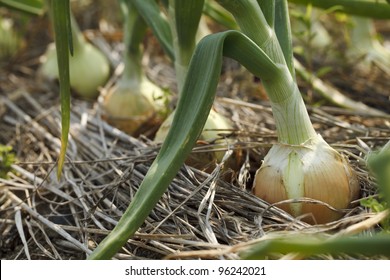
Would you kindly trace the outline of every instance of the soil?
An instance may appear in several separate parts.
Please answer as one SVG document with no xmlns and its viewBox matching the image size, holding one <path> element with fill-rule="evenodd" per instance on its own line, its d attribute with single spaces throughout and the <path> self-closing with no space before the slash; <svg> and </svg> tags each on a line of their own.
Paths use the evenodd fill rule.
<svg viewBox="0 0 390 280">
<path fill-rule="evenodd" d="M 128 205 L 161 146 L 151 141 L 155 128 L 136 137 L 130 136 L 107 124 L 101 117 L 98 101 L 82 100 L 73 92 L 72 105 L 71 134 L 67 161 L 61 179 L 57 180 L 55 173 L 60 137 L 60 116 L 58 86 L 55 82 L 47 82 L 38 76 L 39 60 L 51 38 L 47 18 L 32 19 L 29 25 L 31 32 L 25 39 L 25 47 L 15 56 L 0 63 L 0 145 L 12 145 L 16 160 L 7 178 L 0 178 L 0 259 L 84 259 L 114 226 Z M 271 234 L 306 233 L 320 232 L 330 236 L 362 223 L 360 233 L 372 233 L 381 230 L 380 221 L 371 222 L 377 214 L 357 201 L 341 220 L 324 225 L 310 225 L 253 196 L 250 191 L 254 175 L 270 146 L 277 141 L 273 116 L 261 80 L 255 77 L 233 60 L 225 59 L 214 109 L 234 122 L 236 130 L 221 132 L 222 136 L 232 141 L 234 164 L 223 168 L 219 165 L 196 168 L 184 165 L 166 192 L 142 226 L 114 258 L 121 259 L 154 259 L 169 258 L 238 259 L 239 254 L 234 247 Z M 366 165 L 366 156 L 372 151 L 377 150 L 390 140 L 390 108 L 390 77 L 375 66 L 368 72 L 363 72 L 355 65 L 336 59 L 342 54 L 338 52 L 334 60 L 330 54 L 314 56 L 309 64 L 305 56 L 296 56 L 310 71 L 315 72 L 328 66 L 332 69 L 320 78 L 342 92 L 346 96 L 383 112 L 383 117 L 361 112 L 357 112 L 336 106 L 317 93 L 309 83 L 299 79 L 299 86 L 304 96 L 313 125 L 326 141 L 347 157 L 359 177 L 362 198 L 377 197 L 378 191 L 375 180 Z M 151 80 L 175 94 L 176 90 L 174 70 L 153 36 L 149 34 L 145 41 L 145 70 Z M 111 55 L 120 53 L 122 35 L 117 29 L 111 32 L 96 29 L 99 25 L 84 23 L 92 29 L 85 33 L 93 44 L 110 46 Z M 200 155 L 209 155 L 214 143 L 198 143 L 193 151 Z M 357 258 L 342 255 L 338 256 L 318 256 L 318 258 Z M 381 24 L 381 31 L 386 35 L 385 28 Z"/>
</svg>

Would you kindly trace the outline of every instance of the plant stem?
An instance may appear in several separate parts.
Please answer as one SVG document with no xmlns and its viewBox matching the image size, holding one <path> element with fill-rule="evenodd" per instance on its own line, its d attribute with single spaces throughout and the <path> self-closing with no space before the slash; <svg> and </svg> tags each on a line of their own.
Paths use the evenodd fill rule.
<svg viewBox="0 0 390 280">
<path fill-rule="evenodd" d="M 295 0 L 290 0 L 290 2 L 305 5 L 311 4 L 315 7 L 323 9 L 328 9 L 332 8 L 337 7 L 339 11 L 349 14 L 354 15 L 379 19 L 389 19 L 390 15 L 390 5 L 387 3 L 379 2 L 376 0 L 367 1 L 357 0 Z"/>
<path fill-rule="evenodd" d="M 158 155 L 150 168 L 128 208 L 115 227 L 111 232 L 99 245 L 89 257 L 89 259 L 105 259 L 110 258 L 118 251 L 143 223 L 165 191 L 181 166 L 191 151 L 193 146 L 201 133 L 210 111 L 214 100 L 222 65 L 222 54 L 237 60 L 253 70 L 255 74 L 270 79 L 277 74 L 278 68 L 256 44 L 246 36 L 236 31 L 228 31 L 222 33 L 214 34 L 203 38 L 198 45 L 191 61 L 187 78 L 184 84 L 183 92 L 193 92 L 197 94 L 183 94 L 179 101 L 171 127 Z"/>
<path fill-rule="evenodd" d="M 168 21 L 163 13 L 161 13 L 159 3 L 154 0 L 131 0 L 132 3 L 142 17 L 146 23 L 148 27 L 150 27 L 154 35 L 157 39 L 161 45 L 165 52 L 169 58 L 174 59 L 174 54 L 172 44 L 172 36 L 170 28 Z M 164 6 L 167 1 L 161 1 Z"/>
<path fill-rule="evenodd" d="M 174 62 L 179 95 L 180 96 L 187 73 L 189 64 L 196 45 L 196 35 L 203 7 L 203 1 L 197 0 L 169 0 L 169 6 L 168 11 L 171 28 L 171 32 L 173 36 L 173 47 L 175 55 L 175 60 Z"/>
<path fill-rule="evenodd" d="M 72 12 L 73 11 L 70 11 L 71 27 L 73 50 L 73 56 L 74 56 L 81 52 L 86 43 L 84 36 L 80 30 L 79 26 Z"/>
<path fill-rule="evenodd" d="M 142 66 L 142 53 L 141 44 L 145 34 L 147 26 L 144 21 L 139 14 L 136 8 L 130 3 L 127 0 L 122 7 L 125 19 L 124 30 L 124 38 L 125 48 L 123 57 L 124 61 L 124 71 L 121 77 L 120 83 L 126 84 L 131 87 L 138 86 L 142 81 L 145 75 Z"/>
<path fill-rule="evenodd" d="M 261 0 L 257 0 L 257 2 L 261 9 L 267 21 L 268 25 L 272 28 L 274 28 L 275 18 L 275 0 L 269 0 L 265 1 Z"/>
<path fill-rule="evenodd" d="M 271 104 L 277 130 L 279 142 L 286 144 L 299 145 L 314 137 L 316 134 L 311 122 L 303 100 L 297 85 L 288 71 L 287 67 L 283 67 L 284 74 L 281 74 L 270 81 L 264 80 L 263 84 L 271 100 Z"/>
<path fill-rule="evenodd" d="M 359 17 L 354 16 L 356 17 L 351 17 L 351 21 L 353 25 L 353 28 L 351 28 L 351 43 L 354 48 L 356 48 L 364 50 L 368 50 L 373 49 L 373 43 L 372 38 L 374 37 L 375 33 L 374 27 L 371 19 Z"/>
<path fill-rule="evenodd" d="M 292 76 L 295 81 L 295 71 L 293 61 L 294 60 L 293 55 L 292 37 L 289 13 L 288 2 L 287 0 L 275 0 L 275 18 L 274 29 L 280 45 L 286 62 Z"/>
<path fill-rule="evenodd" d="M 242 31 L 256 43 L 278 66 L 280 70 L 277 76 L 270 80 L 263 80 L 263 84 L 270 99 L 276 124 L 279 142 L 287 144 L 300 145 L 316 135 L 294 77 L 290 70 L 284 57 L 284 54 L 274 30 L 269 26 L 256 0 L 243 0 L 237 1 L 217 0 L 220 4 L 233 14 Z M 280 33 L 280 36 L 287 36 L 290 32 Z M 284 44 L 288 43 L 289 38 L 284 38 Z M 288 21 L 288 17 L 284 20 Z"/>
<path fill-rule="evenodd" d="M 387 49 L 379 42 L 372 19 L 362 17 L 352 16 L 351 19 L 353 26 L 350 31 L 351 40 L 350 47 L 348 53 L 353 60 L 358 59 L 362 59 L 360 65 L 363 71 L 369 72 L 371 68 L 372 64 L 374 64 L 386 73 L 390 75 L 390 51 Z"/>
<path fill-rule="evenodd" d="M 224 0 L 216 0 L 226 9 L 232 13 L 243 33 L 252 39 L 259 47 L 263 49 L 268 56 L 276 63 L 286 65 L 285 60 L 276 36 L 273 30 L 269 25 L 256 0 L 239 0 L 234 1 Z"/>
<path fill-rule="evenodd" d="M 204 9 L 203 13 L 218 23 L 231 30 L 236 30 L 237 28 L 237 24 L 229 12 L 228 14 L 226 11 L 221 5 L 216 2 L 212 1 L 205 1 Z"/>
</svg>

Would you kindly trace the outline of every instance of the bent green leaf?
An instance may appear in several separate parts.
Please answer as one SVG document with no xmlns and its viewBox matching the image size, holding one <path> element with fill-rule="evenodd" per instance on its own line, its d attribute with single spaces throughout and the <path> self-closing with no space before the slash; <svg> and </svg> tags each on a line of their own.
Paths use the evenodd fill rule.
<svg viewBox="0 0 390 280">
<path fill-rule="evenodd" d="M 191 92 L 191 94 L 183 93 L 178 104 L 172 125 L 157 157 L 151 166 L 132 201 L 114 229 L 99 245 L 89 257 L 89 259 L 109 259 L 120 249 L 142 224 L 166 190 L 189 154 L 203 128 L 213 103 L 222 65 L 223 55 L 232 58 L 238 61 L 254 74 L 268 80 L 278 75 L 281 70 L 253 41 L 238 31 L 227 31 L 207 36 L 200 41 L 193 55 L 183 88 L 183 92 Z"/>
</svg>

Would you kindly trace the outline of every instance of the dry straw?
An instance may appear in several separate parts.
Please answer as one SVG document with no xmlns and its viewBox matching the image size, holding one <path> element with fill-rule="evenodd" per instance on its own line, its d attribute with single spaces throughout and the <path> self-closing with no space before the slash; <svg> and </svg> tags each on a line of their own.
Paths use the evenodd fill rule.
<svg viewBox="0 0 390 280">
<path fill-rule="evenodd" d="M 98 109 L 88 107 L 87 103 L 77 101 L 73 106 L 70 144 L 63 178 L 58 182 L 53 170 L 60 145 L 58 124 L 60 120 L 57 105 L 48 101 L 50 94 L 33 99 L 27 91 L 21 90 L 7 98 L 2 96 L 1 103 L 5 112 L 2 116 L 1 131 L 13 131 L 1 135 L 1 141 L 13 145 L 19 160 L 13 167 L 15 172 L 7 179 L 0 179 L 0 208 L 2 257 L 12 259 L 70 259 L 84 259 L 116 224 L 144 177 L 159 148 L 146 139 L 135 139 L 101 121 Z M 230 183 L 224 180 L 222 165 L 218 165 L 210 175 L 188 166 L 183 167 L 144 224 L 115 257 L 121 259 L 200 258 L 237 259 L 241 250 L 255 241 L 293 233 L 301 233 L 352 234 L 362 230 L 366 235 L 373 231 L 382 216 L 368 213 L 363 207 L 358 206 L 348 211 L 346 217 L 336 222 L 318 226 L 308 225 L 255 197 L 245 187 L 245 182 L 258 166 L 254 166 L 264 155 L 276 138 L 271 112 L 262 105 L 251 104 L 226 97 L 219 99 L 219 109 L 234 120 L 238 128 L 235 132 L 221 133 L 229 136 L 235 140 L 230 149 L 242 148 L 248 154 L 235 180 Z M 368 148 L 382 145 L 389 136 L 388 131 L 380 128 L 387 120 L 369 116 L 361 117 L 344 112 L 344 119 L 338 117 L 338 111 L 331 108 L 327 110 L 310 109 L 313 121 L 325 137 L 338 143 L 333 146 L 349 157 L 359 176 L 363 197 L 375 195 L 376 188 L 365 168 L 364 158 Z M 239 85 L 223 83 L 218 90 L 225 92 Z M 349 124 L 348 118 L 360 119 L 363 123 Z M 377 127 L 364 126 L 363 121 L 376 123 Z M 200 153 L 208 147 L 194 149 Z M 345 135 L 342 139 L 336 139 L 341 133 Z M 148 74 L 156 73 L 153 67 Z M 229 79 L 229 73 L 223 79 Z"/>
</svg>

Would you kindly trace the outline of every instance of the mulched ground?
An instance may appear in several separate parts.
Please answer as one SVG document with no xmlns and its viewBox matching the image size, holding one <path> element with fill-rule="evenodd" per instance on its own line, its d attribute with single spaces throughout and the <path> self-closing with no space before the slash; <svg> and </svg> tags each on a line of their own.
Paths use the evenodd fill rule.
<svg viewBox="0 0 390 280">
<path fill-rule="evenodd" d="M 60 141 L 60 112 L 57 86 L 43 82 L 36 75 L 40 55 L 45 49 L 38 38 L 31 38 L 32 47 L 0 68 L 0 144 L 12 146 L 18 159 L 7 179 L 0 179 L 0 259 L 83 259 L 113 228 L 131 200 L 160 147 L 144 135 L 133 138 L 102 121 L 99 103 L 81 100 L 75 96 L 72 100 L 71 134 L 66 163 L 62 177 L 58 182 L 55 170 Z M 215 107 L 218 112 L 232 119 L 237 129 L 220 134 L 231 139 L 233 144 L 226 148 L 226 162 L 237 149 L 243 153 L 234 170 L 215 164 L 210 174 L 187 165 L 183 167 L 144 224 L 115 257 L 119 259 L 152 259 L 171 258 L 238 259 L 241 248 L 254 240 L 298 232 L 311 234 L 320 232 L 328 235 L 369 234 L 378 230 L 380 220 L 385 218 L 357 203 L 338 221 L 324 225 L 309 225 L 253 196 L 250 191 L 254 174 L 271 145 L 276 142 L 275 127 L 271 111 L 260 82 L 233 61 L 226 58 L 217 95 Z M 375 181 L 367 169 L 365 160 L 367 155 L 385 144 L 390 138 L 390 118 L 373 116 L 333 106 L 315 92 L 307 82 L 299 81 L 303 93 L 312 92 L 306 98 L 311 119 L 316 129 L 324 139 L 349 159 L 359 178 L 362 198 L 377 195 Z M 349 65 L 339 65 L 333 61 L 324 66 L 319 58 L 313 67 L 333 66 L 333 70 L 323 78 L 352 99 L 361 101 L 374 108 L 390 113 L 389 77 L 375 68 L 367 77 Z M 146 49 L 145 68 L 151 80 L 175 92 L 174 72 L 169 62 L 162 54 L 153 38 L 149 37 Z M 96 45 L 110 45 L 110 55 L 118 54 L 120 40 L 93 31 L 89 36 Z M 204 153 L 213 148 L 212 144 L 195 147 L 194 153 Z M 353 258 L 344 256 L 318 256 L 318 258 Z"/>
</svg>

